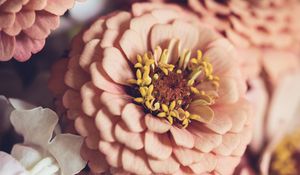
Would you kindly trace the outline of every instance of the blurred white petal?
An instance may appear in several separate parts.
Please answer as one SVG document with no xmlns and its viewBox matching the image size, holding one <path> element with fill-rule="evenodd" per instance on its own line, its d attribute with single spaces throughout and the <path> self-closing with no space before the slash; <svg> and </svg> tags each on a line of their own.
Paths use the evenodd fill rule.
<svg viewBox="0 0 300 175">
<path fill-rule="evenodd" d="M 83 22 L 88 21 L 100 14 L 107 6 L 108 0 L 86 0 L 88 1 L 80 2 L 76 2 L 75 6 L 71 9 L 70 10 L 70 14 L 73 19 L 79 22 Z"/>
<path fill-rule="evenodd" d="M 0 174 L 3 175 L 30 175 L 27 172 L 20 163 L 11 156 L 8 154 L 4 152 L 0 152 Z"/>
<path fill-rule="evenodd" d="M 11 122 L 17 132 L 23 135 L 25 144 L 29 144 L 38 145 L 44 148 L 46 147 L 52 137 L 53 132 L 55 127 L 58 122 L 58 118 L 56 114 L 56 113 L 49 109 L 44 109 L 40 107 L 37 108 L 29 110 L 14 110 L 11 114 Z"/>
<path fill-rule="evenodd" d="M 32 146 L 29 146 L 21 144 L 16 144 L 15 146 L 14 144 L 12 151 L 11 150 L 11 155 L 16 159 L 27 169 L 28 169 L 34 166 L 38 161 L 42 159 L 43 155 L 41 148 L 36 147 Z"/>
<path fill-rule="evenodd" d="M 68 174 L 75 174 L 79 172 L 85 167 L 86 163 L 81 160 L 80 153 L 80 149 L 83 142 L 83 138 L 82 137 L 70 134 L 60 134 L 55 137 L 51 142 L 48 148 L 49 151 L 56 159 L 61 168 L 62 173 L 67 175 Z"/>
</svg>

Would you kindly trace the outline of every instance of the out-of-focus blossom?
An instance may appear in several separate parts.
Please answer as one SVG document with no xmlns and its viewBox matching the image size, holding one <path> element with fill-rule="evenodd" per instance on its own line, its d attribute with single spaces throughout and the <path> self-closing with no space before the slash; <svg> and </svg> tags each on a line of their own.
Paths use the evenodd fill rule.
<svg viewBox="0 0 300 175">
<path fill-rule="evenodd" d="M 19 61 L 25 61 L 30 58 L 32 53 L 36 53 L 40 51 L 43 47 L 45 43 L 45 40 L 52 30 L 56 29 L 59 25 L 59 17 L 65 13 L 69 9 L 73 6 L 75 0 L 54 1 L 52 0 L 38 0 L 40 1 L 32 0 L 15 1 L 11 0 L 1 0 L 0 5 L 0 61 L 5 61 L 9 60 L 13 57 Z"/>
<path fill-rule="evenodd" d="M 34 174 L 65 175 L 72 175 L 77 173 L 85 167 L 85 163 L 80 156 L 80 147 L 83 141 L 81 137 L 69 134 L 61 134 L 53 135 L 53 133 L 58 121 L 58 117 L 52 110 L 39 107 L 29 110 L 14 110 L 11 114 L 10 119 L 12 124 L 16 131 L 24 137 L 24 142 L 13 146 L 11 154 L 24 168 L 30 174 L 36 175 Z M 14 171 L 12 168 L 10 171 Z"/>
<path fill-rule="evenodd" d="M 233 43 L 241 54 L 243 59 L 240 60 L 241 65 L 244 67 L 243 72 L 247 78 L 252 78 L 261 75 L 263 70 L 273 87 L 276 86 L 279 77 L 283 76 L 283 72 L 292 70 L 296 68 L 299 69 L 299 53 L 300 39 L 299 35 L 300 25 L 298 18 L 300 11 L 300 1 L 296 0 L 288 0 L 284 1 L 280 0 L 262 0 L 264 1 L 256 0 L 228 0 L 224 1 L 212 0 L 189 0 L 189 6 L 198 16 L 204 23 L 209 24 L 216 29 Z"/>
<path fill-rule="evenodd" d="M 53 67 L 50 87 L 57 97 L 57 103 L 62 104 L 68 118 L 74 120 L 77 131 L 86 138 L 81 153 L 93 172 L 97 173 L 109 171 L 113 174 L 123 173 L 144 174 L 183 174 L 187 173 L 202 174 L 209 173 L 231 174 L 239 162 L 251 137 L 251 123 L 252 115 L 249 103 L 245 99 L 245 81 L 242 77 L 238 63 L 238 57 L 232 45 L 213 30 L 196 20 L 194 16 L 175 5 L 167 5 L 147 3 L 133 4 L 131 12 L 116 12 L 100 18 L 86 30 L 75 37 L 68 58 L 60 61 Z"/>
<path fill-rule="evenodd" d="M 300 151 L 299 144 L 299 130 L 300 122 L 299 118 L 300 106 L 300 97 L 298 91 L 300 87 L 300 73 L 298 72 L 285 77 L 279 84 L 275 90 L 270 104 L 269 111 L 265 125 L 265 132 L 261 133 L 266 135 L 266 140 L 267 144 L 264 151 L 260 165 L 261 171 L 264 175 L 271 174 L 281 175 L 290 174 L 299 174 L 299 170 L 294 169 L 299 167 L 299 158 L 297 153 Z M 294 156 L 296 156 L 297 160 L 294 160 Z M 273 171 L 270 174 L 270 168 Z"/>
<path fill-rule="evenodd" d="M 300 23 L 298 19 L 300 6 L 300 2 L 297 0 L 287 0 L 283 1 L 265 0 L 262 1 L 258 0 L 247 0 L 243 1 L 237 0 L 228 0 L 224 1 L 212 0 L 189 0 L 189 5 L 199 16 L 203 21 L 215 27 L 235 44 L 240 47 L 247 48 L 253 46 L 258 47 L 293 49 L 297 46 L 299 46 L 299 37 Z"/>
<path fill-rule="evenodd" d="M 0 150 L 0 174 L 3 175 L 28 175 L 28 173 L 22 165 L 10 155 L 4 152 L 1 152 Z"/>
</svg>

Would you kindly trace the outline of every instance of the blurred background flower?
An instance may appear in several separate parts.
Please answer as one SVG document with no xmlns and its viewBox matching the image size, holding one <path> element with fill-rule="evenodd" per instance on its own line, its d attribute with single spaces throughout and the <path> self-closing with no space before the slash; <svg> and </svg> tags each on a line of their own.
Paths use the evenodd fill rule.
<svg viewBox="0 0 300 175">
<path fill-rule="evenodd" d="M 279 132 L 288 121 L 294 121 L 299 104 L 297 88 L 299 64 L 299 0 L 247 0 L 243 1 L 237 0 L 189 0 L 184 1 L 176 0 L 167 0 L 166 3 L 178 3 L 183 7 L 198 16 L 201 20 L 215 28 L 224 36 L 228 38 L 237 48 L 239 52 L 243 74 L 248 77 L 248 88 L 247 97 L 252 103 L 255 109 L 255 121 L 254 138 L 245 156 L 245 160 L 237 170 L 237 174 L 248 172 L 248 168 L 257 175 L 263 166 L 264 172 L 269 172 L 271 165 L 274 160 L 273 155 L 278 155 L 282 151 L 276 151 L 276 146 L 288 135 L 294 134 L 294 130 L 288 132 L 284 131 Z M 43 50 L 36 54 L 32 55 L 31 59 L 21 63 L 13 59 L 7 62 L 0 62 L 0 93 L 7 97 L 20 98 L 33 104 L 54 109 L 53 101 L 59 103 L 62 99 L 53 100 L 54 96 L 49 91 L 46 86 L 50 75 L 50 69 L 55 61 L 68 56 L 71 38 L 83 28 L 99 17 L 112 11 L 124 9 L 129 10 L 133 1 L 127 0 L 90 0 L 83 2 L 77 2 L 72 10 L 68 11 L 63 15 L 57 13 L 53 16 L 60 16 L 60 26 L 50 34 Z M 9 0 L 0 0 L 0 42 L 9 39 L 11 44 L 11 38 L 24 39 L 26 25 L 16 18 L 21 19 L 19 13 L 25 11 L 26 4 L 19 7 L 20 3 L 8 5 Z M 2 141 L 1 150 L 9 152 L 13 144 L 20 140 L 11 129 L 6 110 L 1 110 L 0 135 L 0 140 L 6 140 L 4 145 Z M 74 123 L 65 117 L 60 123 L 63 131 L 75 132 Z M 8 52 L 0 52 L 0 57 L 3 61 L 9 59 L 15 55 L 7 47 L 12 45 L 0 45 L 0 49 Z M 2 98 L 0 102 L 0 107 L 11 106 L 9 100 Z M 39 50 L 25 48 L 27 56 Z M 5 15 L 14 16 L 14 20 L 8 21 Z M 63 115 L 64 109 L 56 109 L 59 115 Z M 96 152 L 91 151 L 89 156 L 96 156 Z M 10 30 L 4 29 L 4 25 L 10 26 Z M 7 138 L 16 138 L 8 143 Z M 275 145 L 271 150 L 269 145 Z M 19 34 L 12 33 L 20 30 Z M 90 164 L 95 168 L 98 167 L 94 164 Z M 10 112 L 12 108 L 5 108 Z M 259 155 L 265 153 L 263 158 Z M 260 164 L 260 159 L 265 160 Z M 25 57 L 19 61 L 25 61 Z"/>
</svg>

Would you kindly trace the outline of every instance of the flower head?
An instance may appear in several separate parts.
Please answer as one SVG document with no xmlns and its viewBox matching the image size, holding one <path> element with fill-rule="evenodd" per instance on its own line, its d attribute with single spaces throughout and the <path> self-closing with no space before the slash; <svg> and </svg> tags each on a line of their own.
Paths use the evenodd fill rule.
<svg viewBox="0 0 300 175">
<path fill-rule="evenodd" d="M 52 30 L 56 29 L 59 25 L 59 17 L 64 14 L 66 10 L 71 8 L 73 5 L 75 0 L 54 1 L 52 0 L 38 0 L 40 1 L 30 0 L 17 1 L 7 0 L 2 0 L 0 3 L 0 17 L 1 21 L 0 28 L 0 61 L 5 61 L 9 60 L 13 57 L 19 61 L 25 61 L 29 59 L 32 53 L 36 53 L 40 51 L 43 47 L 45 43 L 45 40 Z"/>
<path fill-rule="evenodd" d="M 50 87 L 62 102 L 68 118 L 75 120 L 75 127 L 80 134 L 86 137 L 85 144 L 82 148 L 83 159 L 88 160 L 90 169 L 96 173 L 108 171 L 114 174 L 120 173 L 145 174 L 189 174 L 216 173 L 227 174 L 232 173 L 251 138 L 251 114 L 248 102 L 244 99 L 245 91 L 245 83 L 243 79 L 237 62 L 238 58 L 232 45 L 215 31 L 198 21 L 194 16 L 175 5 L 167 5 L 147 3 L 133 4 L 131 12 L 115 12 L 99 19 L 86 30 L 82 32 L 74 38 L 68 59 L 64 59 L 53 67 L 53 76 L 50 80 Z M 65 72 L 65 79 L 60 77 Z"/>
<path fill-rule="evenodd" d="M 82 137 L 69 134 L 55 134 L 53 133 L 58 121 L 57 115 L 49 109 L 37 108 L 29 110 L 14 110 L 11 114 L 10 120 L 16 131 L 23 135 L 24 142 L 20 144 L 15 144 L 12 149 L 11 155 L 23 166 L 27 173 L 32 175 L 39 174 L 46 174 L 53 175 L 59 174 L 70 175 L 78 173 L 85 166 L 85 162 L 80 158 L 79 152 L 82 142 Z"/>
</svg>

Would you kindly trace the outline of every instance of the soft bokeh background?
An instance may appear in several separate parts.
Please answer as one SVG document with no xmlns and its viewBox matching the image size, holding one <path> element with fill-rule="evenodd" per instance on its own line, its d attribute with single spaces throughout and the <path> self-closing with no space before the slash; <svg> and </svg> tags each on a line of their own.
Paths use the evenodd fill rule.
<svg viewBox="0 0 300 175">
<path fill-rule="evenodd" d="M 48 80 L 53 63 L 67 55 L 71 39 L 74 35 L 96 18 L 114 10 L 125 9 L 129 7 L 126 5 L 125 0 L 88 0 L 85 2 L 77 2 L 74 8 L 70 10 L 62 17 L 60 27 L 47 38 L 45 46 L 42 51 L 32 56 L 31 60 L 24 62 L 19 62 L 13 59 L 7 62 L 0 62 L 0 95 L 3 95 L 9 98 L 18 98 L 37 106 L 53 108 L 53 97 L 47 87 Z M 237 168 L 237 175 L 247 172 L 249 174 L 253 173 L 253 169 L 258 172 L 259 168 L 259 162 L 261 158 L 259 155 L 263 153 L 248 149 L 242 162 L 240 168 Z M 4 142 L 0 143 L 0 149 L 9 152 L 13 143 L 21 139 L 11 129 L 11 132 L 3 137 Z M 265 118 L 261 118 L 261 121 L 256 124 L 262 124 L 264 119 Z M 260 147 L 257 143 L 253 143 L 255 149 L 255 146 Z M 244 167 L 249 167 L 250 171 L 244 169 Z M 263 126 L 258 127 L 263 129 Z"/>
</svg>

